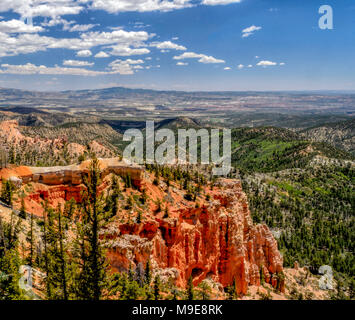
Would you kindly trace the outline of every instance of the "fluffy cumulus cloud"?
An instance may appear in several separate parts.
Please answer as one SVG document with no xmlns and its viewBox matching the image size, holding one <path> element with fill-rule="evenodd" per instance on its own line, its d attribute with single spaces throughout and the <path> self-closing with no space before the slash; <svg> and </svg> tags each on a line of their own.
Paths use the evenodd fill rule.
<svg viewBox="0 0 355 320">
<path fill-rule="evenodd" d="M 259 62 L 258 61 L 257 66 L 267 67 L 268 66 L 274 66 L 278 65 L 278 63 L 266 60 L 264 60 Z"/>
<path fill-rule="evenodd" d="M 58 49 L 64 49 L 73 51 L 73 58 L 63 61 L 63 66 L 49 67 L 30 63 L 18 65 L 3 64 L 0 69 L 0 73 L 29 74 L 61 74 L 91 76 L 110 74 L 132 74 L 143 68 L 147 68 L 151 66 L 143 66 L 142 60 L 120 59 L 111 62 L 104 71 L 99 71 L 84 69 L 95 65 L 82 59 L 93 56 L 93 52 L 99 52 L 94 55 L 95 58 L 108 58 L 112 56 L 123 57 L 130 57 L 146 55 L 151 53 L 152 48 L 157 48 L 160 52 L 179 51 L 185 51 L 184 53 L 173 58 L 178 66 L 184 66 L 188 64 L 184 59 L 195 59 L 202 64 L 214 64 L 225 63 L 225 61 L 209 55 L 188 52 L 185 46 L 175 43 L 178 37 L 173 37 L 171 41 L 152 41 L 160 37 L 142 30 L 126 31 L 124 27 L 106 29 L 110 31 L 98 31 L 97 24 L 80 24 L 74 16 L 86 11 L 103 10 L 109 13 L 128 12 L 144 12 L 159 11 L 163 12 L 201 5 L 223 5 L 241 2 L 239 0 L 90 0 L 0 0 L 0 12 L 10 12 L 18 15 L 18 19 L 0 19 L 0 57 L 6 57 L 30 54 Z M 53 27 L 73 34 L 69 36 L 59 37 L 57 33 L 51 32 Z M 144 24 L 138 23 L 139 27 Z"/>
<path fill-rule="evenodd" d="M 112 51 L 110 53 L 111 55 L 118 56 L 125 56 L 142 55 L 149 54 L 150 52 L 150 50 L 146 48 L 132 48 L 120 45 L 118 45 L 112 47 Z"/>
<path fill-rule="evenodd" d="M 67 30 L 71 32 L 85 32 L 95 27 L 97 25 L 93 24 L 89 24 L 83 25 L 76 24 L 76 25 L 71 26 L 67 28 L 65 27 L 62 29 L 65 31 Z"/>
<path fill-rule="evenodd" d="M 94 56 L 96 58 L 106 58 L 110 57 L 110 55 L 103 51 L 101 51 Z"/>
<path fill-rule="evenodd" d="M 88 76 L 92 76 L 105 75 L 113 72 L 109 72 L 95 71 L 79 68 L 71 68 L 55 66 L 56 67 L 49 67 L 42 65 L 38 66 L 30 63 L 23 65 L 18 65 L 2 64 L 0 70 L 0 74 L 8 74 L 31 75 L 35 74 L 46 75 L 65 75 Z"/>
<path fill-rule="evenodd" d="M 13 20 L 5 21 L 0 21 L 0 32 L 7 33 L 34 33 L 43 32 L 44 30 L 42 27 L 38 26 L 34 26 L 30 24 L 26 24 L 25 22 L 20 20 L 12 19 Z"/>
<path fill-rule="evenodd" d="M 139 47 L 144 45 L 143 43 L 151 37 L 147 32 L 143 31 L 135 32 L 131 31 L 131 32 L 123 30 L 117 30 L 110 32 L 92 32 L 82 33 L 79 38 L 66 38 L 58 39 L 49 47 L 54 48 L 64 48 L 74 50 L 85 50 L 90 49 L 94 47 L 105 45 L 113 47 L 126 48 L 131 46 L 135 47 Z"/>
<path fill-rule="evenodd" d="M 60 66 L 49 67 L 42 65 L 38 66 L 30 63 L 23 65 L 18 65 L 2 64 L 0 70 L 0 74 L 8 74 L 31 75 L 35 74 L 46 75 L 64 75 L 87 76 L 97 76 L 118 74 L 123 75 L 129 75 L 134 74 L 135 70 L 142 69 L 143 60 L 134 60 L 128 59 L 126 60 L 116 60 L 109 64 L 109 67 L 107 71 L 100 71 L 88 70 L 84 68 L 74 67 L 58 67 Z"/>
<path fill-rule="evenodd" d="M 212 56 L 208 56 L 204 54 L 199 54 L 192 52 L 186 52 L 178 56 L 174 56 L 173 60 L 174 59 L 176 60 L 191 59 L 195 58 L 199 59 L 198 62 L 206 64 L 225 63 L 225 61 L 220 59 L 217 59 Z"/>
<path fill-rule="evenodd" d="M 76 53 L 76 56 L 81 57 L 88 57 L 92 56 L 92 52 L 90 50 L 86 49 L 87 50 L 81 50 Z"/>
<path fill-rule="evenodd" d="M 46 17 L 55 17 L 63 15 L 75 15 L 80 13 L 84 8 L 81 3 L 86 1 L 84 0 L 23 0 L 1 0 L 0 5 L 0 12 L 12 11 L 17 13 L 24 17 L 35 17 L 39 16 Z"/>
<path fill-rule="evenodd" d="M 91 1 L 87 1 L 91 3 L 90 8 L 104 10 L 110 13 L 124 12 L 133 11 L 141 12 L 160 11 L 168 11 L 190 7 L 192 6 L 191 0 L 118 0 L 93 0 Z"/>
<path fill-rule="evenodd" d="M 127 12 L 145 12 L 160 11 L 164 12 L 169 11 L 192 7 L 198 5 L 206 5 L 211 6 L 232 4 L 241 2 L 241 0 L 1 0 L 0 5 L 0 12 L 12 11 L 24 16 L 30 16 L 34 17 L 38 16 L 47 17 L 56 17 L 66 15 L 75 15 L 85 10 L 103 10 L 110 13 Z"/>
<path fill-rule="evenodd" d="M 184 46 L 176 44 L 170 41 L 166 41 L 162 42 L 157 42 L 151 43 L 151 46 L 155 47 L 162 50 L 169 49 L 174 50 L 178 50 L 183 51 L 188 50 Z"/>
<path fill-rule="evenodd" d="M 262 28 L 263 27 L 253 25 L 249 27 L 242 30 L 242 37 L 244 38 L 248 37 L 252 35 L 257 31 L 261 30 Z"/>
<path fill-rule="evenodd" d="M 203 0 L 202 3 L 202 4 L 207 5 L 213 5 L 211 6 L 220 5 L 225 5 L 235 3 L 239 3 L 242 1 L 240 0 Z"/>
<path fill-rule="evenodd" d="M 19 34 L 18 36 L 14 37 L 6 33 L 0 32 L 0 57 L 11 56 L 17 56 L 15 55 L 34 53 L 42 51 L 46 51 L 48 47 L 52 42 L 53 38 L 44 36 L 41 36 L 37 34 L 32 34 L 28 33 L 24 34 Z"/>
<path fill-rule="evenodd" d="M 109 64 L 109 66 L 112 70 L 112 72 L 118 73 L 122 75 L 129 75 L 133 74 L 135 70 L 143 68 L 141 65 L 144 64 L 144 61 L 140 59 L 136 60 L 129 59 L 125 60 L 117 59 Z"/>
<path fill-rule="evenodd" d="M 73 60 L 64 60 L 63 63 L 63 65 L 67 66 L 80 67 L 89 66 L 93 66 L 94 64 L 95 63 L 91 63 L 87 61 Z"/>
</svg>

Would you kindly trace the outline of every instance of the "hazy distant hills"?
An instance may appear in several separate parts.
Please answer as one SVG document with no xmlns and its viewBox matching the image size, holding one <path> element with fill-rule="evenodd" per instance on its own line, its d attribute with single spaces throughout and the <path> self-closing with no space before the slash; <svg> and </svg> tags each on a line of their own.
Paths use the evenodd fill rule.
<svg viewBox="0 0 355 320">
<path fill-rule="evenodd" d="M 301 132 L 302 136 L 309 140 L 326 142 L 333 145 L 338 148 L 345 150 L 355 155 L 355 119 L 350 119 L 352 120 L 347 121 L 332 123 L 325 124 L 321 126 L 316 127 L 307 129 Z"/>
<path fill-rule="evenodd" d="M 156 129 L 165 128 L 173 129 L 209 127 L 224 128 L 254 128 L 275 127 L 288 129 L 287 134 L 292 141 L 301 140 L 326 144 L 350 153 L 355 154 L 355 141 L 354 134 L 355 120 L 352 118 L 355 112 L 355 94 L 348 93 L 322 92 L 201 92 L 161 91 L 116 87 L 103 89 L 55 92 L 34 92 L 22 90 L 0 88 L 0 120 L 16 120 L 26 133 L 31 136 L 38 135 L 42 137 L 65 134 L 70 136 L 70 129 L 77 137 L 70 138 L 81 143 L 87 142 L 86 136 L 92 138 L 97 132 L 98 140 L 109 147 L 113 145 L 122 146 L 118 142 L 120 135 L 129 128 L 145 129 L 146 120 L 155 120 Z M 247 139 L 251 132 L 261 132 L 259 139 L 269 140 L 276 129 L 259 130 L 239 130 Z M 246 149 L 252 154 L 254 140 Z M 285 135 L 285 131 L 280 131 L 275 134 L 280 138 Z"/>
</svg>

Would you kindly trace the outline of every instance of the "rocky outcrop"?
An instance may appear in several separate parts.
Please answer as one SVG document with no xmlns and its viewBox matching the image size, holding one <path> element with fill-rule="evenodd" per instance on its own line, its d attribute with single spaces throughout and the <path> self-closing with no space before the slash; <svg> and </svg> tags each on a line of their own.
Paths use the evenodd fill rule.
<svg viewBox="0 0 355 320">
<path fill-rule="evenodd" d="M 180 211 L 179 218 L 163 219 L 152 219 L 140 224 L 122 224 L 115 231 L 110 241 L 109 258 L 114 269 L 121 270 L 127 270 L 131 264 L 145 263 L 149 258 L 155 268 L 159 268 L 163 272 L 168 269 L 178 286 L 184 287 L 191 274 L 195 285 L 199 283 L 206 278 L 219 282 L 224 286 L 231 285 L 235 279 L 238 293 L 246 293 L 249 285 L 260 285 L 261 276 L 269 283 L 283 290 L 282 269 L 282 258 L 277 248 L 277 243 L 266 225 L 253 225 L 245 196 L 238 181 L 232 180 L 225 180 L 220 192 L 216 194 L 211 202 L 198 208 L 185 208 Z"/>
<path fill-rule="evenodd" d="M 266 225 L 253 225 L 246 196 L 242 191 L 240 180 L 221 179 L 217 185 L 205 187 L 197 201 L 187 201 L 184 197 L 184 191 L 172 183 L 168 191 L 163 181 L 158 187 L 152 183 L 154 177 L 143 171 L 141 167 L 126 165 L 116 159 L 100 159 L 100 165 L 103 177 L 113 172 L 122 176 L 130 174 L 132 179 L 140 183 L 150 199 L 144 208 L 132 207 L 126 210 L 121 205 L 116 219 L 101 235 L 109 241 L 107 254 L 112 268 L 119 271 L 126 271 L 140 263 L 144 266 L 150 260 L 153 268 L 163 279 L 171 279 L 178 287 L 185 287 L 191 275 L 195 285 L 206 279 L 219 283 L 226 287 L 236 282 L 237 293 L 246 294 L 249 286 L 254 285 L 259 286 L 263 280 L 284 291 L 284 281 L 282 275 L 282 258 L 277 248 L 277 242 Z M 27 182 L 32 181 L 26 197 L 26 210 L 40 216 L 44 211 L 39 203 L 46 199 L 53 208 L 73 198 L 81 203 L 82 177 L 87 171 L 89 163 L 85 162 L 78 166 L 47 168 L 38 168 L 18 167 L 9 172 L 2 171 L 2 174 L 13 174 Z M 156 202 L 163 201 L 169 212 L 168 217 L 161 210 L 156 214 Z M 106 177 L 100 187 L 100 192 L 108 188 L 110 184 L 110 177 Z M 139 223 L 134 223 L 137 210 L 145 210 Z M 123 202 L 127 195 L 132 197 L 133 188 L 121 197 Z M 137 199 L 141 193 L 136 189 Z"/>
<path fill-rule="evenodd" d="M 59 185 L 79 185 L 82 183 L 84 175 L 88 173 L 90 161 L 85 161 L 79 165 L 75 165 L 55 167 L 20 167 L 12 169 L 5 168 L 0 171 L 0 178 L 16 180 L 22 180 L 23 183 L 27 183 L 34 182 L 52 186 Z M 139 187 L 143 178 L 143 168 L 134 164 L 129 164 L 116 158 L 111 158 L 109 159 L 99 159 L 102 175 L 104 177 L 111 173 L 115 173 L 121 176 L 129 175 L 136 186 Z"/>
</svg>

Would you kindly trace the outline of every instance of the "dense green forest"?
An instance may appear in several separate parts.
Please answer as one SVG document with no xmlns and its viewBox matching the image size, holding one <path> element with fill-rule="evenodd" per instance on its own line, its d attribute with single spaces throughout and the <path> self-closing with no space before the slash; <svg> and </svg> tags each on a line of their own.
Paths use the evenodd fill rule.
<svg viewBox="0 0 355 320">
<path fill-rule="evenodd" d="M 355 192 L 354 187 L 355 179 L 353 162 L 339 159 L 350 159 L 352 156 L 325 144 L 317 144 L 299 140 L 297 136 L 282 129 L 239 129 L 233 132 L 233 142 L 236 149 L 233 159 L 233 163 L 240 173 L 244 191 L 247 193 L 254 223 L 265 223 L 273 230 L 284 258 L 284 265 L 291 268 L 297 260 L 302 266 L 308 266 L 312 272 L 316 273 L 321 265 L 330 265 L 333 269 L 345 294 L 353 294 L 355 275 L 355 258 L 354 254 L 355 232 L 354 206 L 355 198 Z M 322 155 L 321 161 L 313 160 L 316 155 Z M 331 160 L 336 157 L 337 161 Z"/>
</svg>

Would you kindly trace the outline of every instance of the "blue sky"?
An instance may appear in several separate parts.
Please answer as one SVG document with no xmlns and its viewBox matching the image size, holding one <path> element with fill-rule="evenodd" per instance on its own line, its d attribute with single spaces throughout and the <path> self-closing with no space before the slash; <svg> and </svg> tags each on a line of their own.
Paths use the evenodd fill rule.
<svg viewBox="0 0 355 320">
<path fill-rule="evenodd" d="M 304 1 L 284 0 L 50 0 L 0 0 L 0 87 L 7 87 L 38 90 L 88 89 L 117 86 L 177 90 L 355 90 L 355 2 L 351 0 Z M 319 7 L 325 4 L 333 6 L 334 30 L 321 30 L 317 24 L 321 16 L 318 12 Z"/>
</svg>

